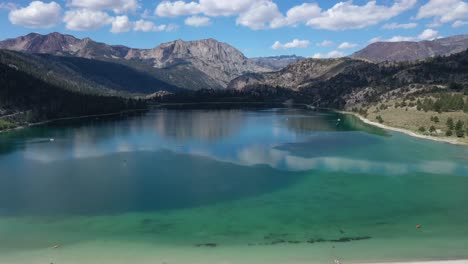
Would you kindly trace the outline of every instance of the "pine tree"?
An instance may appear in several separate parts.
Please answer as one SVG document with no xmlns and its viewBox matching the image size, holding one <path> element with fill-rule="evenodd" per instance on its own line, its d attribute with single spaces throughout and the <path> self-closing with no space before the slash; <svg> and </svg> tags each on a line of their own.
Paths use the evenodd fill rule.
<svg viewBox="0 0 468 264">
<path fill-rule="evenodd" d="M 452 118 L 448 118 L 446 124 L 449 130 L 453 130 L 454 128 L 454 122 Z"/>
</svg>

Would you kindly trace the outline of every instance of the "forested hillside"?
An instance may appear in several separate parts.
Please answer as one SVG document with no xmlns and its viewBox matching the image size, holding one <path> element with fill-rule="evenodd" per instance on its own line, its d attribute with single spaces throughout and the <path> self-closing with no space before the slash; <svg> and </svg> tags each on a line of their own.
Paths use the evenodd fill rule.
<svg viewBox="0 0 468 264">
<path fill-rule="evenodd" d="M 11 66 L 28 73 L 44 81 L 73 91 L 96 94 L 120 95 L 143 94 L 148 94 L 160 91 L 166 91 L 173 92 L 180 89 L 163 81 L 147 73 L 140 71 L 128 66 L 116 63 L 73 57 L 56 56 L 45 54 L 28 54 L 12 51 L 0 50 L 0 63 Z"/>
<path fill-rule="evenodd" d="M 112 113 L 132 109 L 139 109 L 147 107 L 145 102 L 139 100 L 120 98 L 122 97 L 103 96 L 76 92 L 46 82 L 17 69 L 16 66 L 0 64 L 0 130 L 22 124 L 66 117 Z"/>
</svg>

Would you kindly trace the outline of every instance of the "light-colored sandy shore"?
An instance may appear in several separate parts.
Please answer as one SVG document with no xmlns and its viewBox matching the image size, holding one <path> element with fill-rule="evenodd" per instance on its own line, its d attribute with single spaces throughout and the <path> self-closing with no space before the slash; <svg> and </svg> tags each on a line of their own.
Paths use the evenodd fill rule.
<svg viewBox="0 0 468 264">
<path fill-rule="evenodd" d="M 423 139 L 436 141 L 444 143 L 447 143 L 455 145 L 461 145 L 468 146 L 468 144 L 454 138 L 442 137 L 438 137 L 423 135 L 416 133 L 412 131 L 400 128 L 397 128 L 389 126 L 376 122 L 371 121 L 361 116 L 356 113 L 351 112 L 339 111 L 340 113 L 353 115 L 357 117 L 363 122 L 367 124 L 381 128 L 387 130 L 403 133 L 410 136 Z"/>
<path fill-rule="evenodd" d="M 364 264 L 468 264 L 468 260 L 447 260 L 445 261 L 424 261 L 406 262 L 398 262 L 380 263 L 361 263 Z"/>
</svg>

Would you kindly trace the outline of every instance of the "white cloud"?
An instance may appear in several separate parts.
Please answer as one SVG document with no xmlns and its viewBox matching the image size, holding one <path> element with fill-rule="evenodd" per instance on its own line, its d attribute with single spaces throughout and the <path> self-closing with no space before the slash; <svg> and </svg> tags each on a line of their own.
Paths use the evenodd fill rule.
<svg viewBox="0 0 468 264">
<path fill-rule="evenodd" d="M 311 41 L 305 40 L 294 39 L 293 41 L 283 44 L 281 42 L 277 41 L 272 45 L 272 49 L 277 50 L 282 50 L 294 48 L 305 48 L 309 47 Z"/>
<path fill-rule="evenodd" d="M 47 28 L 52 27 L 59 23 L 61 19 L 62 13 L 62 9 L 60 5 L 55 2 L 45 3 L 41 1 L 32 1 L 27 7 L 11 10 L 9 14 L 9 19 L 12 24 L 19 25 L 30 28 Z"/>
<path fill-rule="evenodd" d="M 131 30 L 133 26 L 133 24 L 129 19 L 127 16 L 119 16 L 115 17 L 112 23 L 111 33 L 120 33 L 127 32 Z"/>
<path fill-rule="evenodd" d="M 166 27 L 165 31 L 168 32 L 174 32 L 178 30 L 180 28 L 179 25 L 175 24 L 170 23 L 172 24 L 167 24 Z"/>
<path fill-rule="evenodd" d="M 212 23 L 211 22 L 210 18 L 206 17 L 198 16 L 191 16 L 193 17 L 189 17 L 184 21 L 186 25 L 196 27 L 201 27 L 208 26 Z"/>
<path fill-rule="evenodd" d="M 93 30 L 98 29 L 104 26 L 112 23 L 114 19 L 106 13 L 101 11 L 97 11 L 86 9 L 77 9 L 71 10 L 66 12 L 63 20 L 66 24 L 66 28 L 70 30 L 80 31 Z"/>
<path fill-rule="evenodd" d="M 422 33 L 415 37 L 407 36 L 395 36 L 389 39 L 384 40 L 379 37 L 374 38 L 369 41 L 369 43 L 373 43 L 378 41 L 391 42 L 412 41 L 433 40 L 439 37 L 441 37 L 440 36 L 438 31 L 431 29 L 427 29 L 422 32 Z"/>
<path fill-rule="evenodd" d="M 397 42 L 415 41 L 419 40 L 415 37 L 398 36 L 395 36 L 393 37 L 382 41 L 387 42 Z"/>
<path fill-rule="evenodd" d="M 442 23 L 437 19 L 434 19 L 433 21 L 426 25 L 426 26 L 430 28 L 440 27 L 444 24 Z"/>
<path fill-rule="evenodd" d="M 150 21 L 144 20 L 139 20 L 134 23 L 134 31 L 150 32 L 167 31 L 168 31 L 168 26 L 164 24 L 160 25 L 157 25 Z"/>
<path fill-rule="evenodd" d="M 139 6 L 138 0 L 71 0 L 69 6 L 97 10 L 111 10 L 117 13 L 132 12 L 137 10 Z"/>
<path fill-rule="evenodd" d="M 13 10 L 18 9 L 18 5 L 14 3 L 8 2 L 4 3 L 0 3 L 0 9 Z"/>
<path fill-rule="evenodd" d="M 295 6 L 290 9 L 283 15 L 273 0 L 203 0 L 186 2 L 181 0 L 175 1 L 163 1 L 156 7 L 155 12 L 158 16 L 165 17 L 191 16 L 202 14 L 209 17 L 224 16 L 238 16 L 236 21 L 238 25 L 245 26 L 255 30 L 260 29 L 285 27 L 286 26 L 296 26 L 300 24 L 306 24 L 314 28 L 334 30 L 355 29 L 364 28 L 392 18 L 413 7 L 417 2 L 417 0 L 397 0 L 392 6 L 378 5 L 376 0 L 370 1 L 364 5 L 354 5 L 352 0 L 338 3 L 328 10 L 322 10 L 318 4 L 314 3 L 305 3 Z"/>
<path fill-rule="evenodd" d="M 316 53 L 311 57 L 314 58 L 318 59 L 325 58 L 335 58 L 344 57 L 345 55 L 345 53 L 340 51 L 334 50 L 324 54 L 320 53 Z"/>
<path fill-rule="evenodd" d="M 337 30 L 352 29 L 359 29 L 374 25 L 382 21 L 387 20 L 400 14 L 412 8 L 418 2 L 415 0 L 398 0 L 391 6 L 377 5 L 376 1 L 370 1 L 362 6 L 354 5 L 352 1 L 342 2 L 338 3 L 331 8 L 321 13 L 319 16 L 311 18 L 307 23 L 310 27 L 321 29 Z"/>
<path fill-rule="evenodd" d="M 333 42 L 329 40 L 325 40 L 321 42 L 316 44 L 316 46 L 323 47 L 329 47 L 334 45 L 334 42 Z"/>
<path fill-rule="evenodd" d="M 384 41 L 380 38 L 382 37 L 375 37 L 371 39 L 367 42 L 370 44 L 377 42 Z"/>
<path fill-rule="evenodd" d="M 255 30 L 268 28 L 268 24 L 275 19 L 281 17 L 281 13 L 280 13 L 276 4 L 270 1 L 262 1 L 257 3 L 253 6 L 247 11 L 239 15 L 236 21 L 237 24 L 245 26 Z"/>
<path fill-rule="evenodd" d="M 434 17 L 442 23 L 445 23 L 465 18 L 468 18 L 468 2 L 461 0 L 430 0 L 420 8 L 416 17 L 417 19 L 421 19 L 425 18 Z"/>
<path fill-rule="evenodd" d="M 357 47 L 358 45 L 354 43 L 346 42 L 341 43 L 338 47 L 338 49 L 351 49 Z"/>
<path fill-rule="evenodd" d="M 313 3 L 305 3 L 300 5 L 295 6 L 288 10 L 285 17 L 281 15 L 274 19 L 271 23 L 271 28 L 276 28 L 293 25 L 294 26 L 300 23 L 304 23 L 308 21 L 311 17 L 320 14 L 321 8 L 317 4 Z"/>
<path fill-rule="evenodd" d="M 157 7 L 155 11 L 155 14 L 162 17 L 175 17 L 189 15 L 193 15 L 201 13 L 201 8 L 200 4 L 195 2 L 191 2 L 187 3 L 183 1 L 177 1 L 173 2 L 165 1 L 160 3 Z"/>
<path fill-rule="evenodd" d="M 270 2 L 272 1 L 258 0 L 200 0 L 200 5 L 203 13 L 209 16 L 230 16 L 239 14 L 248 11 L 251 7 L 263 2 Z"/>
<path fill-rule="evenodd" d="M 467 25 L 468 25 L 468 21 L 464 21 L 459 20 L 455 21 L 452 25 L 452 27 L 456 28 L 461 27 Z"/>
<path fill-rule="evenodd" d="M 418 40 L 432 40 L 437 38 L 438 36 L 439 38 L 439 32 L 435 30 L 431 29 L 426 29 L 419 35 L 417 36 Z"/>
<path fill-rule="evenodd" d="M 384 24 L 382 27 L 382 29 L 391 29 L 389 30 L 398 29 L 409 29 L 417 27 L 419 25 L 416 23 L 410 23 L 404 24 L 394 23 L 390 23 L 388 24 Z"/>
</svg>

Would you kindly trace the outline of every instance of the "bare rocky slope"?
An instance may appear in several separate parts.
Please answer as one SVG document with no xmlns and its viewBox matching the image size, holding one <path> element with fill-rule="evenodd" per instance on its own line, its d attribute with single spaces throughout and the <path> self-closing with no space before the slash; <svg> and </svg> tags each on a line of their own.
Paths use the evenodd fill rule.
<svg viewBox="0 0 468 264">
<path fill-rule="evenodd" d="M 245 57 L 242 53 L 230 45 L 211 39 L 187 42 L 180 40 L 162 44 L 152 49 L 135 49 L 123 46 L 109 45 L 93 41 L 89 38 L 79 39 L 72 36 L 58 33 L 53 33 L 46 35 L 32 33 L 25 36 L 0 42 L 0 49 L 4 49 L 29 53 L 38 53 L 62 56 L 69 56 L 110 61 L 125 64 L 137 68 L 145 68 L 146 72 L 151 65 L 156 75 L 168 78 L 163 80 L 181 88 L 193 89 L 208 88 L 225 88 L 231 80 L 246 73 L 270 71 L 274 69 L 259 65 Z M 197 76 L 198 80 L 195 84 L 183 76 Z M 201 87 L 196 86 L 201 83 Z"/>
<path fill-rule="evenodd" d="M 323 107 L 331 107 L 340 109 L 359 104 L 366 104 L 378 100 L 380 94 L 384 94 L 412 84 L 420 84 L 437 90 L 441 87 L 456 87 L 451 90 L 457 91 L 468 90 L 468 50 L 445 57 L 438 57 L 419 62 L 389 63 L 378 64 L 362 60 L 349 58 L 329 59 L 306 59 L 295 63 L 278 72 L 257 74 L 250 74 L 239 77 L 233 80 L 228 87 L 243 93 L 266 94 L 279 97 L 283 100 L 293 99 L 295 101 Z"/>
<path fill-rule="evenodd" d="M 270 69 L 274 71 L 278 71 L 297 61 L 305 59 L 304 57 L 293 55 L 283 55 L 281 56 L 259 57 L 254 58 L 250 58 L 250 61 L 260 66 Z"/>
<path fill-rule="evenodd" d="M 432 41 L 410 42 L 406 41 L 402 42 L 376 42 L 353 54 L 351 57 L 357 59 L 362 59 L 377 63 L 387 61 L 399 62 L 404 61 L 410 61 L 423 60 L 431 57 L 440 56 L 446 56 L 464 51 L 464 50 L 468 49 L 468 35 L 459 35 L 450 37 L 437 39 Z"/>
<path fill-rule="evenodd" d="M 260 73 L 248 74 L 235 79 L 229 84 L 228 88 L 239 90 L 243 89 L 246 87 L 258 85 L 265 85 L 273 87 L 277 87 L 286 88 L 294 90 L 299 90 L 310 85 L 315 82 L 327 80 L 348 69 L 354 65 L 362 63 L 361 61 L 349 59 L 350 58 L 341 58 L 337 59 L 304 59 L 292 64 L 277 72 Z"/>
</svg>

